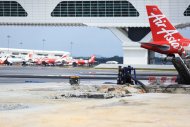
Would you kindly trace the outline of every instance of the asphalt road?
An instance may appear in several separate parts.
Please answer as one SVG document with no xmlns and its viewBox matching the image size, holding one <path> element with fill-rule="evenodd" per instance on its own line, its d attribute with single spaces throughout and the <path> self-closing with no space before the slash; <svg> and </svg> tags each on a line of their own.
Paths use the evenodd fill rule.
<svg viewBox="0 0 190 127">
<path fill-rule="evenodd" d="M 55 67 L 51 67 L 33 66 L 0 66 L 0 75 L 7 75 L 9 74 L 22 75 L 20 74 L 25 75 L 23 74 L 30 75 L 76 75 L 93 74 L 117 74 L 117 70 L 106 69 L 106 70 L 97 69 L 89 68 L 71 68 Z"/>
<path fill-rule="evenodd" d="M 116 83 L 116 78 L 117 70 L 104 70 L 89 68 L 69 68 L 57 67 L 53 67 L 29 66 L 0 66 L 0 83 L 34 83 L 53 82 L 64 82 L 68 83 L 69 81 L 69 76 L 77 76 L 88 77 L 83 79 L 82 78 L 81 82 L 93 82 L 96 74 L 98 75 L 100 82 L 106 82 L 115 81 Z M 107 79 L 103 78 L 105 77 L 110 77 Z M 116 75 L 111 76 L 109 75 L 114 74 Z M 101 74 L 107 74 L 102 76 L 101 75 Z"/>
<path fill-rule="evenodd" d="M 118 70 L 116 69 L 103 69 L 83 68 L 74 68 L 52 67 L 32 66 L 0 66 L 0 83 L 29 83 L 36 82 L 34 83 L 53 82 L 68 82 L 70 76 L 80 76 L 82 82 L 85 81 L 93 81 L 98 80 L 102 82 L 102 83 L 107 82 L 116 82 Z M 149 75 L 150 76 L 175 76 L 178 74 L 174 71 L 166 72 L 167 71 L 162 72 L 158 71 L 145 71 L 139 70 L 141 71 L 137 71 L 137 78 L 141 80 L 148 80 Z"/>
</svg>

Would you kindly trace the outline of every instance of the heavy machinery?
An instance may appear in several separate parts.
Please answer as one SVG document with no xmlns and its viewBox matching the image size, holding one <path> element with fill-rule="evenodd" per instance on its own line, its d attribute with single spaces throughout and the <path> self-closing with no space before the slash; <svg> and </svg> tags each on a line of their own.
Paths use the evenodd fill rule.
<svg viewBox="0 0 190 127">
<path fill-rule="evenodd" d="M 135 85 L 139 85 L 146 91 L 144 92 L 148 92 L 148 90 L 144 84 L 136 78 L 136 69 L 130 66 L 126 67 L 123 67 L 119 66 L 118 73 L 117 84 L 120 85 L 128 85 L 126 84 Z"/>
</svg>

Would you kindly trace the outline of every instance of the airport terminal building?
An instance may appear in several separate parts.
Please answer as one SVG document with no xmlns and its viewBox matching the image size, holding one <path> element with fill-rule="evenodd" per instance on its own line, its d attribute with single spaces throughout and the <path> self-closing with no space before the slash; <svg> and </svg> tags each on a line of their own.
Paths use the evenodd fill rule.
<svg viewBox="0 0 190 127">
<path fill-rule="evenodd" d="M 23 49 L 7 48 L 0 48 L 0 56 L 5 56 L 3 55 L 7 56 L 5 55 L 11 55 L 17 57 L 25 57 L 30 54 L 33 54 L 39 57 L 44 57 L 55 58 L 59 58 L 63 56 L 64 55 L 70 55 L 70 52 L 62 51 L 55 51 L 39 50 L 35 50 Z"/>
<path fill-rule="evenodd" d="M 155 0 L 157 1 L 149 0 L 12 0 L 14 1 L 6 0 L 0 0 L 0 25 L 17 25 L 48 26 L 90 26 L 109 29 L 114 34 L 121 40 L 121 45 L 123 46 L 123 50 L 124 64 L 148 64 L 153 54 L 144 49 L 140 48 L 140 44 L 136 42 L 147 42 L 151 41 L 152 37 L 149 26 L 145 5 L 158 5 L 163 12 L 169 19 L 177 28 L 184 28 L 190 25 L 190 0 Z"/>
</svg>

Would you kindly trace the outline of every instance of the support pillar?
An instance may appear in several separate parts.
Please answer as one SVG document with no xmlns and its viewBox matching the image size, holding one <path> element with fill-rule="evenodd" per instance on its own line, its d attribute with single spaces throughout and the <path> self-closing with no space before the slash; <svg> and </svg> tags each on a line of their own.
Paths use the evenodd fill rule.
<svg viewBox="0 0 190 127">
<path fill-rule="evenodd" d="M 128 38 L 128 35 L 127 28 L 124 29 L 120 28 L 109 28 L 116 37 L 122 41 L 123 51 L 123 64 L 132 65 L 144 65 L 148 64 L 148 50 L 141 48 L 139 43 L 137 42 L 135 42 Z M 146 36 L 142 40 L 146 39 L 147 40 L 146 38 L 151 38 Z"/>
</svg>

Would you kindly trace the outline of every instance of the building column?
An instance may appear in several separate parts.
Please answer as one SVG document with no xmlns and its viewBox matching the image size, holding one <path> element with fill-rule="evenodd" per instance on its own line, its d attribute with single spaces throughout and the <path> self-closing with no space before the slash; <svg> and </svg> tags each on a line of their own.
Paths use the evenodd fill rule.
<svg viewBox="0 0 190 127">
<path fill-rule="evenodd" d="M 132 65 L 144 65 L 148 64 L 148 50 L 141 48 L 139 43 L 137 42 L 135 42 L 128 38 L 128 36 L 127 27 L 126 29 L 118 28 L 109 28 L 116 37 L 121 40 L 123 49 L 123 64 Z M 145 36 L 142 40 L 145 41 L 143 40 L 148 40 L 150 35 Z"/>
</svg>

